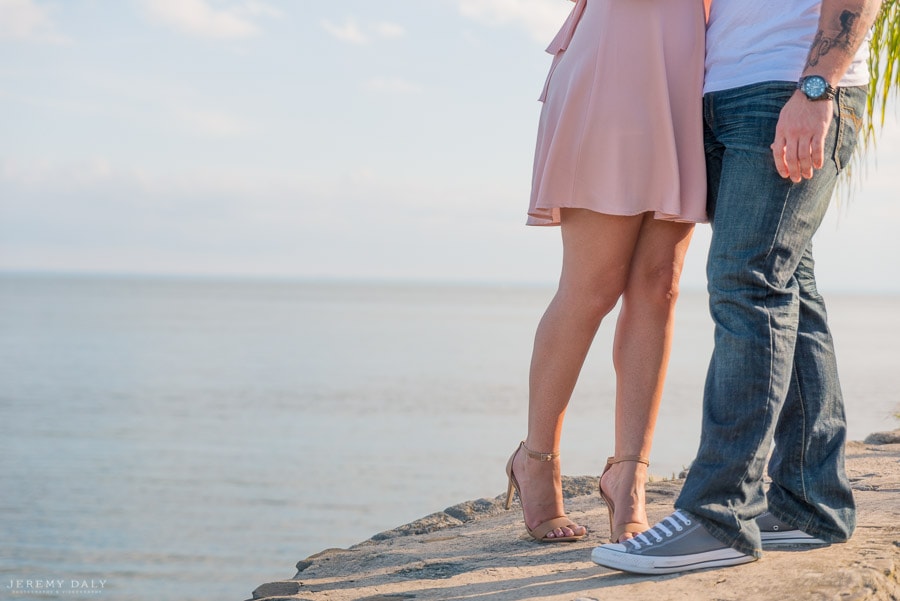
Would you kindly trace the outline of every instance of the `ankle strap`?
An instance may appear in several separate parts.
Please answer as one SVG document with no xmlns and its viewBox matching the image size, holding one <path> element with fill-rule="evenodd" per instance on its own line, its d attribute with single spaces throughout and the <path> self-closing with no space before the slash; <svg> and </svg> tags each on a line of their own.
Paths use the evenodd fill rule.
<svg viewBox="0 0 900 601">
<path fill-rule="evenodd" d="M 520 445 L 522 449 L 524 449 L 526 453 L 530 458 L 543 462 L 547 462 L 557 458 L 560 456 L 560 452 L 545 453 L 541 453 L 533 451 L 526 446 L 523 440 Z"/>
<path fill-rule="evenodd" d="M 650 463 L 649 458 L 643 456 L 637 455 L 626 455 L 628 456 L 614 457 L 609 457 L 607 461 L 607 465 L 612 465 L 623 462 L 634 462 L 641 463 L 649 467 Z"/>
</svg>

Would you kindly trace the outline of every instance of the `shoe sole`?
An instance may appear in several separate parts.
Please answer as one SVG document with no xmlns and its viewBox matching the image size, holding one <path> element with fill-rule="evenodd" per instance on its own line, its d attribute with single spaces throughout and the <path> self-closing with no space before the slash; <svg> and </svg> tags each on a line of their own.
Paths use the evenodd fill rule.
<svg viewBox="0 0 900 601">
<path fill-rule="evenodd" d="M 632 573 L 649 575 L 674 573 L 704 569 L 733 566 L 756 561 L 755 557 L 741 553 L 730 548 L 681 556 L 656 557 L 652 556 L 640 556 L 598 547 L 593 550 L 591 557 L 593 561 L 599 565 Z"/>
<path fill-rule="evenodd" d="M 769 547 L 793 545 L 802 545 L 815 546 L 828 545 L 829 543 L 798 530 L 785 530 L 787 531 L 769 532 L 761 532 L 761 538 L 763 547 Z"/>
</svg>

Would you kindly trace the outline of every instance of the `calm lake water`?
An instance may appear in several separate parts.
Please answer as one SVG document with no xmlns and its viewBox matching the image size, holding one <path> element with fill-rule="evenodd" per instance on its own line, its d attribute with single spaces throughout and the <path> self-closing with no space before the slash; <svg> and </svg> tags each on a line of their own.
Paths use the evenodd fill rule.
<svg viewBox="0 0 900 601">
<path fill-rule="evenodd" d="M 505 490 L 503 466 L 524 433 L 527 371 L 535 325 L 553 292 L 550 288 L 0 275 L 0 550 L 0 597 L 26 598 L 25 581 L 51 586 L 40 597 L 96 596 L 134 601 L 248 599 L 256 585 L 293 576 L 295 562 L 328 547 L 342 547 L 468 499 L 496 496 Z M 900 362 L 900 297 L 829 296 L 852 439 L 898 426 L 897 366 Z M 690 463 L 699 435 L 700 394 L 713 339 L 703 292 L 685 292 L 680 303 L 675 348 L 653 455 L 652 473 L 669 476 Z M 613 376 L 609 358 L 613 319 L 603 324 L 569 412 L 563 446 L 565 474 L 597 474 L 612 449 Z"/>
</svg>

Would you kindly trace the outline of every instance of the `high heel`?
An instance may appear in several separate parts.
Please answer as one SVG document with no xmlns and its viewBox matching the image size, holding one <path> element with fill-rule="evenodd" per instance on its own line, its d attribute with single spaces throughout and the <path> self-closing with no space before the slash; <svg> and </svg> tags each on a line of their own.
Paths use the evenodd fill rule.
<svg viewBox="0 0 900 601">
<path fill-rule="evenodd" d="M 545 536 L 558 528 L 568 527 L 574 530 L 579 527 L 565 516 L 560 516 L 543 522 L 531 530 L 525 522 L 526 531 L 536 541 L 544 543 L 566 542 L 577 541 L 584 537 L 586 533 L 570 536 L 549 538 Z M 520 449 L 524 450 L 530 458 L 540 461 L 551 461 L 559 457 L 559 453 L 538 453 L 528 449 L 523 440 L 507 462 L 506 471 L 508 478 L 508 486 L 505 509 L 510 509 L 514 489 L 521 501 L 522 498 L 518 482 L 513 471 L 513 462 Z M 525 516 L 523 503 L 523 522 Z"/>
<path fill-rule="evenodd" d="M 626 522 L 619 524 L 614 524 L 614 520 L 615 506 L 612 500 L 604 491 L 602 485 L 602 478 L 613 465 L 623 462 L 634 462 L 641 463 L 649 467 L 649 459 L 643 456 L 623 456 L 621 457 L 609 457 L 606 465 L 600 477 L 599 488 L 600 495 L 606 504 L 608 508 L 611 537 L 611 543 L 618 543 L 621 536 L 626 533 L 636 535 L 650 528 L 649 524 L 645 522 Z"/>
</svg>

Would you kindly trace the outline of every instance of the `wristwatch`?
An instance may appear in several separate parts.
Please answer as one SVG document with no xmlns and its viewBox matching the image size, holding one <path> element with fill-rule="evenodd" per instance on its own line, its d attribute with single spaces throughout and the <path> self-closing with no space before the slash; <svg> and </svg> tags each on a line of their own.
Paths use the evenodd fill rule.
<svg viewBox="0 0 900 601">
<path fill-rule="evenodd" d="M 824 78 L 818 75 L 810 75 L 800 79 L 797 85 L 798 89 L 802 91 L 810 101 L 827 100 L 831 100 L 835 97 L 836 89 L 830 85 Z"/>
</svg>

